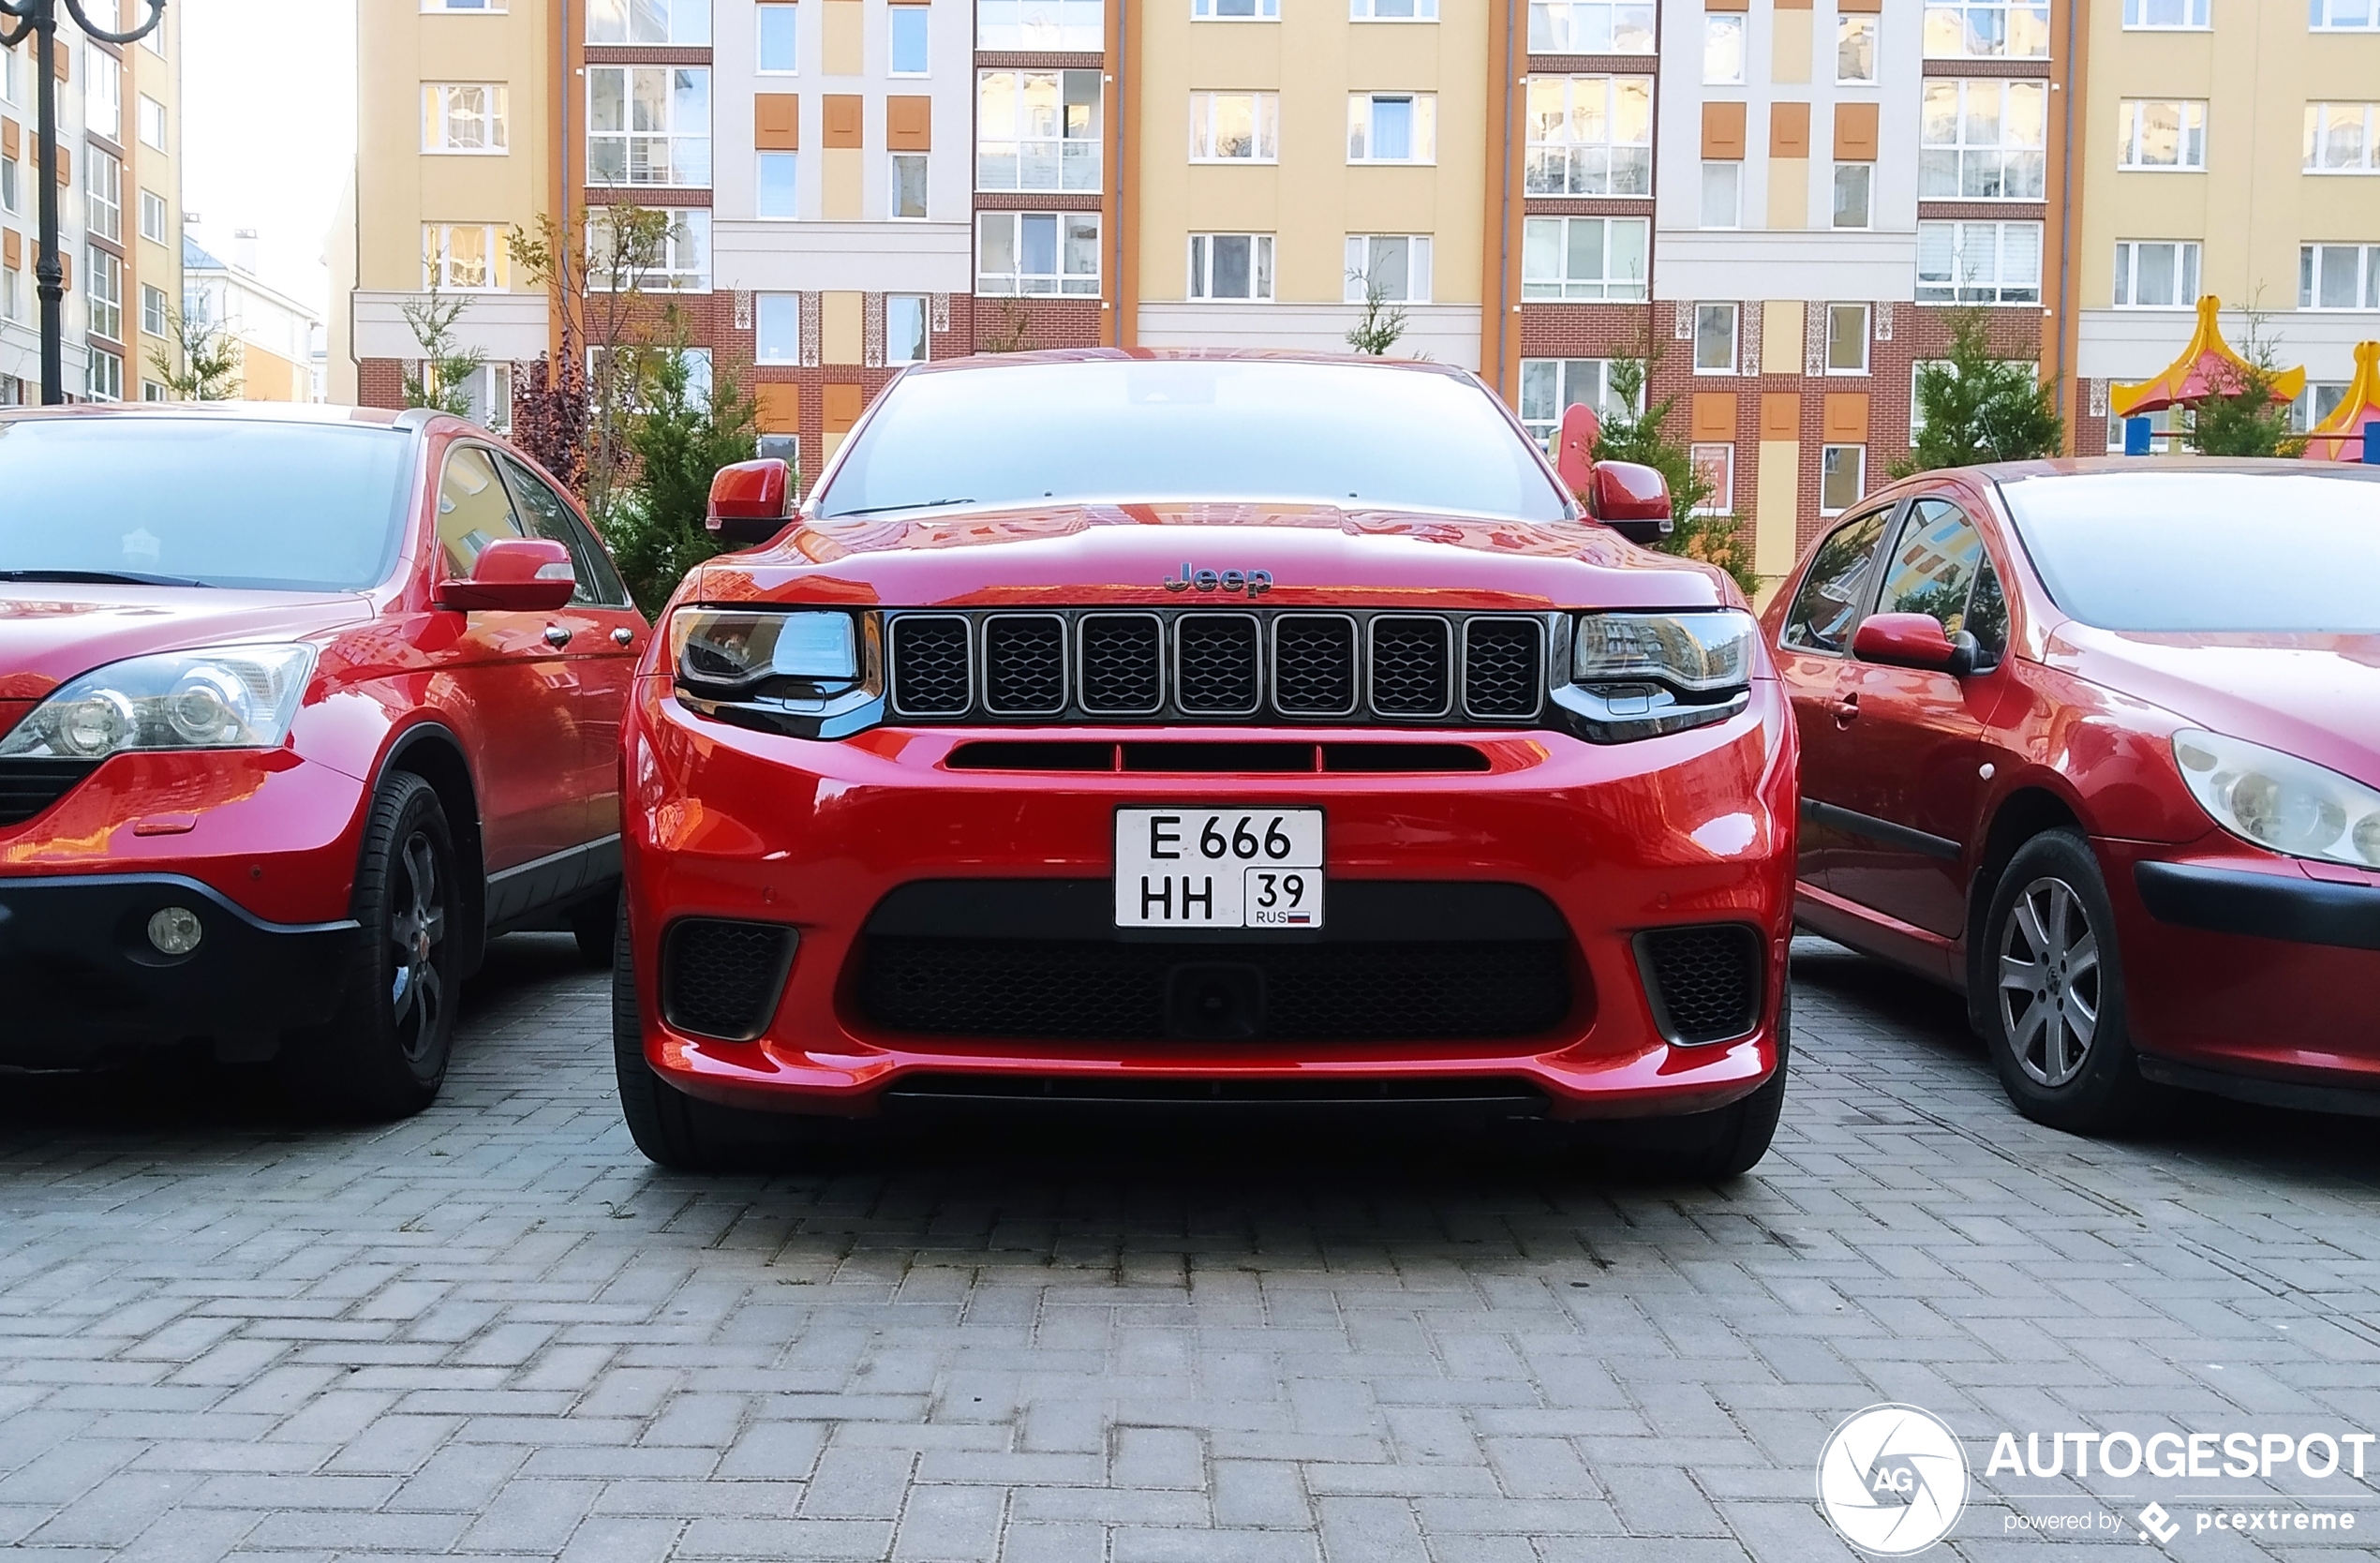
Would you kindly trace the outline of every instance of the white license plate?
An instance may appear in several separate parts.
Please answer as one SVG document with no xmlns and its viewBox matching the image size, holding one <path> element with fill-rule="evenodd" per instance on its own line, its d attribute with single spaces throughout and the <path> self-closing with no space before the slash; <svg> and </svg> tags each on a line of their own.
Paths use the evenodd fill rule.
<svg viewBox="0 0 2380 1563">
<path fill-rule="evenodd" d="M 1191 806 L 1161 809 L 1123 809 L 1117 811 L 1114 884 L 1116 926 L 1121 928 L 1316 930 L 1323 922 L 1324 811 L 1316 808 Z"/>
</svg>

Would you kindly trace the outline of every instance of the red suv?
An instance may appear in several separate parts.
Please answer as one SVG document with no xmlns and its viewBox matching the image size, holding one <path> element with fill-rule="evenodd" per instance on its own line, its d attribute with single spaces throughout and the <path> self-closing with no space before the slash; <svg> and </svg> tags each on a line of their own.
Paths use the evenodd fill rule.
<svg viewBox="0 0 2380 1563">
<path fill-rule="evenodd" d="M 1962 990 L 2009 1095 L 2030 1117 L 2080 1132 L 2120 1125 L 2147 1105 L 2152 1080 L 2284 1105 L 2380 1114 L 2380 472 L 2321 462 L 2102 459 L 1987 467 L 1926 475 L 1887 489 L 1831 526 L 1772 603 L 1763 625 L 1801 730 L 1804 792 L 1797 913 L 1814 930 Z"/>
<path fill-rule="evenodd" d="M 640 1148 L 665 1165 L 707 1166 L 743 1135 L 905 1100 L 1445 1104 L 1566 1119 L 1638 1118 L 1637 1138 L 1714 1174 L 1742 1170 L 1767 1148 L 1781 1095 L 1794 782 L 1791 722 L 1741 599 L 1717 571 L 1635 546 L 1614 528 L 1664 524 L 1658 475 L 1611 463 L 1593 473 L 1599 526 L 1495 397 L 1467 373 L 1414 362 L 1108 350 L 966 360 L 907 370 L 879 396 L 788 528 L 782 468 L 730 469 L 714 500 L 768 545 L 707 562 L 678 588 L 628 716 L 624 921 L 616 1031 L 624 1109 Z"/>
<path fill-rule="evenodd" d="M 0 418 L 0 1064 L 52 1067 L 98 1064 L 156 1042 L 204 1037 L 226 1059 L 275 1058 L 308 1102 L 339 1112 L 384 1116 L 417 1110 L 436 1094 L 446 1067 L 458 988 L 496 932 L 570 922 L 605 950 L 618 872 L 617 739 L 632 669 L 648 633 L 604 551 L 569 499 L 534 463 L 480 429 L 446 415 L 180 405 L 18 412 Z"/>
</svg>

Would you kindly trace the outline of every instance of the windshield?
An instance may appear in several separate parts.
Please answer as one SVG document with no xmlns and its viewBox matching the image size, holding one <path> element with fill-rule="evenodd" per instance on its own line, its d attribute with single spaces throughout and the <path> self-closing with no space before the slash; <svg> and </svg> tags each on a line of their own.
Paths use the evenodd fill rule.
<svg viewBox="0 0 2380 1563">
<path fill-rule="evenodd" d="M 2033 479 L 2003 484 L 2001 490 L 2030 558 L 2057 605 L 2084 622 L 2109 630 L 2149 632 L 2380 633 L 2380 483 L 2347 475 L 2185 471 L 2083 474 Z"/>
<path fill-rule="evenodd" d="M 1421 510 L 1539 521 L 1566 519 L 1565 499 L 1498 404 L 1474 382 L 1447 374 L 1372 365 L 1240 360 L 1113 360 L 1030 364 L 907 375 L 893 386 L 817 500 L 814 514 L 826 518 L 911 506 L 1191 500 L 1263 501 Z"/>
<path fill-rule="evenodd" d="M 261 589 L 359 589 L 385 580 L 394 564 L 414 447 L 409 435 L 393 429 L 201 417 L 123 417 L 0 422 L 0 585 L 11 579 L 147 580 Z"/>
</svg>

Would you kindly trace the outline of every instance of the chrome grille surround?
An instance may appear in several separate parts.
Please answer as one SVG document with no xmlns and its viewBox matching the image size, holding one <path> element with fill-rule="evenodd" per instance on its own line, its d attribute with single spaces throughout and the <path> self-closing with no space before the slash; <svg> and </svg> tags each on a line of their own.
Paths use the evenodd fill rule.
<svg viewBox="0 0 2380 1563">
<path fill-rule="evenodd" d="M 958 614 L 903 614 L 895 617 L 887 627 L 886 654 L 891 666 L 888 683 L 892 709 L 900 716 L 946 717 L 964 716 L 974 705 L 974 633 L 968 618 Z"/>
<path fill-rule="evenodd" d="M 986 710 L 998 717 L 1040 717 L 1060 715 L 1067 707 L 1072 688 L 1067 654 L 1068 628 L 1063 616 L 1054 614 L 995 613 L 983 618 L 980 662 L 983 671 L 983 703 Z"/>
</svg>

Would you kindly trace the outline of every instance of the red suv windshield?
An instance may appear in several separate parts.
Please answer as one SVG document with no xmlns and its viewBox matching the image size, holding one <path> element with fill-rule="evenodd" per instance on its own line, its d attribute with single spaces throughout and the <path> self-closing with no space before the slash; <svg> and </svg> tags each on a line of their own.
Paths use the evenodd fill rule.
<svg viewBox="0 0 2380 1563">
<path fill-rule="evenodd" d="M 396 429 L 284 423 L 197 415 L 32 419 L 0 422 L 0 580 L 118 578 L 270 590 L 360 589 L 381 582 L 394 566 L 411 468 L 413 439 Z"/>
</svg>

